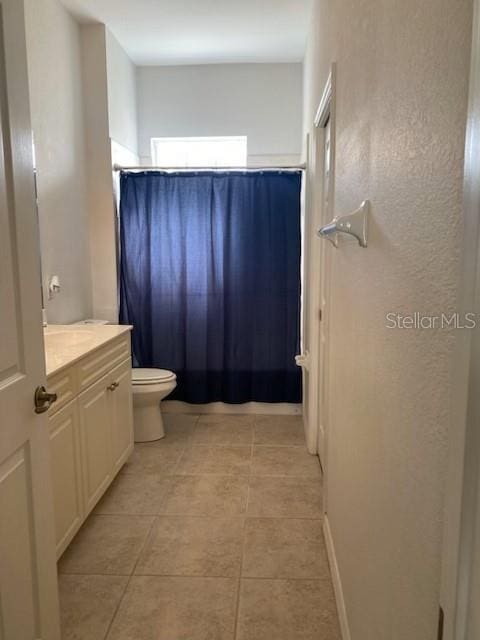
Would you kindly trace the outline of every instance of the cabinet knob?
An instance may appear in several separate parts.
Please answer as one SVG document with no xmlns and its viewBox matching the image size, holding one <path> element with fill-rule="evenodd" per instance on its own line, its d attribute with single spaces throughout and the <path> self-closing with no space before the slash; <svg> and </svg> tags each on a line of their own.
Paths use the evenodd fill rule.
<svg viewBox="0 0 480 640">
<path fill-rule="evenodd" d="M 113 391 L 117 388 L 119 387 L 119 382 L 114 382 L 108 386 L 107 389 L 111 391 Z"/>
</svg>

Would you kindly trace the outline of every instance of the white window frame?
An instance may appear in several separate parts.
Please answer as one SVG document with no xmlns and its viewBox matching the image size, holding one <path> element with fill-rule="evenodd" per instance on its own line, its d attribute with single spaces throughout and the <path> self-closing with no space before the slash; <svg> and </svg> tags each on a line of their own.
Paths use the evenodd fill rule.
<svg viewBox="0 0 480 640">
<path fill-rule="evenodd" d="M 172 168 L 211 167 L 218 168 L 234 166 L 243 167 L 247 166 L 248 143 L 247 136 L 198 136 L 194 137 L 171 137 L 151 138 L 151 150 L 152 164 L 159 167 Z M 212 142 L 212 149 L 217 144 L 220 152 L 222 143 L 237 143 L 243 146 L 242 150 L 243 154 L 241 160 L 238 156 L 232 162 L 232 155 L 222 158 L 220 154 L 216 157 L 210 153 L 205 153 L 204 158 L 201 162 L 198 155 L 193 154 L 195 145 L 203 144 L 207 145 Z M 178 143 L 179 149 L 178 154 L 172 154 L 169 159 L 161 159 L 159 147 L 164 143 L 174 144 Z M 182 158 L 182 144 L 186 148 Z"/>
</svg>

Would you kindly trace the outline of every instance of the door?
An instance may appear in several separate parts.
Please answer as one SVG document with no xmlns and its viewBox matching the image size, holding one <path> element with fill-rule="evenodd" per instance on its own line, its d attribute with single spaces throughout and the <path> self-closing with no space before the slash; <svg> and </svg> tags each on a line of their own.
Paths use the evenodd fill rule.
<svg viewBox="0 0 480 640">
<path fill-rule="evenodd" d="M 304 260 L 302 309 L 303 313 L 302 358 L 297 361 L 303 365 L 304 398 L 303 409 L 307 448 L 310 453 L 317 453 L 324 471 L 326 467 L 326 435 L 328 407 L 327 377 L 328 365 L 328 308 L 330 272 L 330 258 L 331 246 L 324 243 L 318 236 L 318 229 L 333 217 L 334 153 L 334 91 L 335 67 L 333 64 L 314 120 L 315 128 L 307 146 L 308 170 L 307 174 L 304 233 Z"/>
<path fill-rule="evenodd" d="M 457 298 L 459 318 L 474 313 L 477 327 L 472 331 L 455 331 L 455 367 L 452 379 L 452 416 L 449 437 L 446 492 L 443 533 L 442 572 L 440 603 L 444 614 L 438 637 L 447 640 L 478 640 L 480 636 L 480 482 L 480 323 L 480 134 L 480 0 L 473 0 L 473 32 L 470 67 L 469 97 L 464 165 L 463 236 L 460 255 L 461 267 Z"/>
<path fill-rule="evenodd" d="M 133 411 L 131 373 L 131 360 L 129 359 L 112 371 L 113 384 L 116 385 L 112 394 L 112 442 L 113 464 L 113 474 L 116 475 L 133 451 L 134 442 L 133 425 Z"/>
<path fill-rule="evenodd" d="M 56 640 L 60 639 L 55 553 L 53 505 L 49 465 L 49 445 L 47 416 L 34 413 L 34 389 L 46 381 L 44 361 L 40 288 L 39 257 L 35 203 L 24 24 L 23 3 L 17 0 L 0 0 L 0 370 L 0 639 L 5 640 Z"/>
<path fill-rule="evenodd" d="M 322 241 L 321 245 L 319 321 L 318 327 L 319 331 L 319 394 L 317 444 L 318 453 L 323 466 L 325 466 L 326 452 L 326 441 L 328 406 L 328 325 L 330 269 L 330 256 L 332 248 L 329 243 Z M 333 149 L 332 150 L 331 120 L 329 116 L 323 128 L 323 143 L 321 147 L 323 155 L 323 179 L 321 215 L 320 225 L 322 226 L 328 223 L 332 216 L 331 200 L 333 189 L 333 182 L 331 173 Z"/>
<path fill-rule="evenodd" d="M 475 639 L 479 638 L 480 630 L 480 610 L 479 606 L 480 600 L 480 475 L 479 473 L 477 492 L 476 520 L 474 528 L 475 533 L 472 548 L 472 560 L 470 580 L 467 611 L 466 639 Z"/>
<path fill-rule="evenodd" d="M 321 224 L 321 206 L 322 182 L 321 177 L 319 189 L 319 176 L 323 170 L 323 135 L 321 131 L 316 130 L 315 135 L 310 138 L 307 147 L 308 169 L 305 208 L 305 219 L 303 227 L 304 245 L 303 250 L 304 256 L 302 304 L 303 321 L 302 326 L 302 357 L 296 360 L 303 367 L 303 415 L 307 448 L 310 453 L 319 455 L 320 461 L 323 467 L 323 450 L 318 449 L 318 441 L 320 372 L 319 351 L 320 329 L 320 278 L 321 244 L 317 236 L 318 229 Z"/>
<path fill-rule="evenodd" d="M 92 510 L 110 483 L 112 475 L 111 432 L 111 387 L 110 376 L 105 376 L 80 395 L 78 400 L 81 448 L 84 491 L 85 511 L 86 516 Z"/>
<path fill-rule="evenodd" d="M 57 559 L 62 554 L 83 522 L 83 499 L 81 481 L 81 468 L 79 427 L 77 401 L 69 403 L 49 419 L 51 461 L 54 503 L 56 543 Z"/>
<path fill-rule="evenodd" d="M 316 433 L 314 434 L 316 418 L 315 413 L 316 400 L 315 381 L 315 362 L 310 372 L 310 357 L 311 341 L 314 336 L 312 329 L 312 311 L 315 307 L 315 288 L 312 284 L 312 274 L 315 261 L 315 240 L 314 235 L 315 231 L 313 199 L 313 186 L 311 182 L 315 167 L 309 133 L 307 134 L 305 144 L 307 163 L 309 170 L 305 173 L 303 182 L 302 195 L 301 237 L 302 241 L 301 253 L 302 257 L 301 274 L 302 287 L 301 300 L 301 352 L 296 359 L 296 364 L 302 368 L 302 412 L 307 448 L 312 455 L 317 453 Z"/>
</svg>

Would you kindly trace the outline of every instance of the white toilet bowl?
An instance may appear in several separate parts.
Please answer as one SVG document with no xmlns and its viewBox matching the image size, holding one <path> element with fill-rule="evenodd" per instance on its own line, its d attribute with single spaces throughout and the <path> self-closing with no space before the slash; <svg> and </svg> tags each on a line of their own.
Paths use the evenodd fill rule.
<svg viewBox="0 0 480 640">
<path fill-rule="evenodd" d="M 132 375 L 134 422 L 134 442 L 149 442 L 163 438 L 165 434 L 160 405 L 161 400 L 173 391 L 176 386 L 176 376 L 173 372 L 161 369 L 145 368 L 133 368 Z"/>
</svg>

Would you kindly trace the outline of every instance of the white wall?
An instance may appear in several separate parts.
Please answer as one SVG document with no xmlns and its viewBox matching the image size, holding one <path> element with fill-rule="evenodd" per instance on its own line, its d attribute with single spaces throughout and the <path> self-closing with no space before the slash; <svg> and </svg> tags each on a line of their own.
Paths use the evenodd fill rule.
<svg viewBox="0 0 480 640">
<path fill-rule="evenodd" d="M 436 636 L 439 596 L 442 519 L 446 465 L 446 446 L 450 420 L 453 337 L 450 331 L 387 330 L 385 313 L 447 313 L 455 309 L 462 212 L 462 172 L 471 22 L 471 0 L 379 2 L 372 0 L 345 2 L 316 1 L 305 66 L 305 130 L 313 132 L 313 119 L 331 62 L 337 62 L 337 141 L 335 211 L 346 214 L 368 198 L 373 205 L 367 250 L 350 243 L 333 250 L 329 386 L 330 416 L 328 439 L 328 517 L 341 578 L 352 640 L 433 640 Z M 320 175 L 309 175 L 310 185 L 318 189 Z"/>
<path fill-rule="evenodd" d="M 45 284 L 51 275 L 58 274 L 63 291 L 51 301 L 45 299 L 48 321 L 55 323 L 68 323 L 90 315 L 92 306 L 87 219 L 85 167 L 84 129 L 82 103 L 81 59 L 79 26 L 57 0 L 26 0 L 27 53 L 28 57 L 32 120 L 35 141 L 38 182 L 39 215 L 43 279 Z"/>
<path fill-rule="evenodd" d="M 139 67 L 137 74 L 137 87 L 139 154 L 144 163 L 151 164 L 150 141 L 151 137 L 174 136 L 203 136 L 248 135 L 249 163 L 296 162 L 300 159 L 302 140 L 302 64 L 230 64 L 216 65 L 157 67 Z"/>
<path fill-rule="evenodd" d="M 114 322 L 118 321 L 116 224 L 112 175 L 112 151 L 110 138 L 108 94 L 106 28 L 100 24 L 88 24 L 81 27 L 85 122 L 87 147 L 86 159 L 87 163 L 88 207 L 91 261 L 93 314 L 97 318 L 104 319 Z"/>
<path fill-rule="evenodd" d="M 109 131 L 111 139 L 135 154 L 138 152 L 137 128 L 136 78 L 136 68 L 113 35 L 106 29 L 106 49 L 108 97 Z"/>
</svg>

